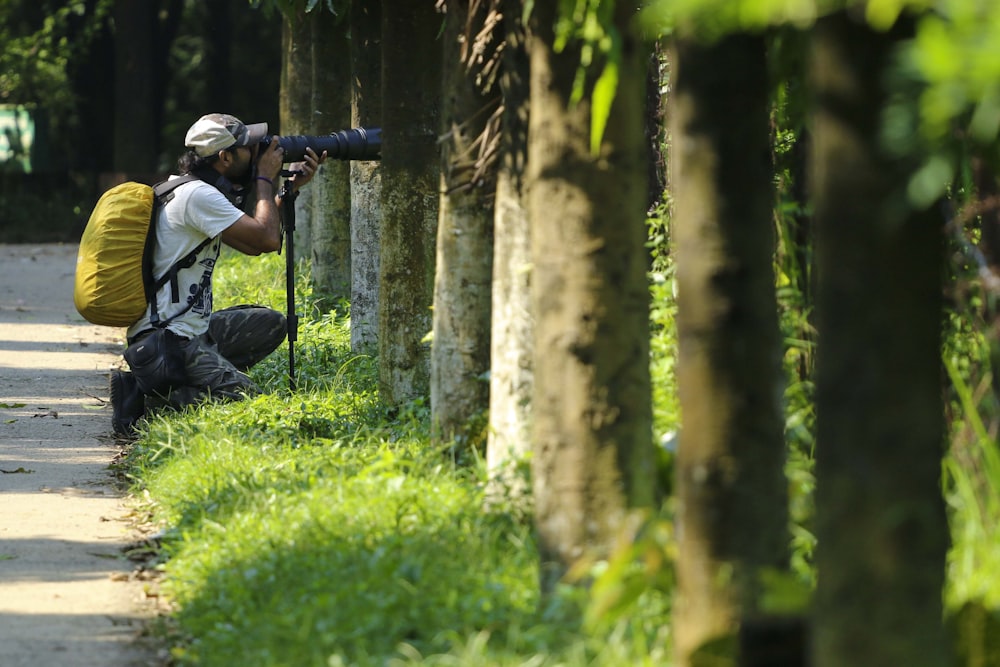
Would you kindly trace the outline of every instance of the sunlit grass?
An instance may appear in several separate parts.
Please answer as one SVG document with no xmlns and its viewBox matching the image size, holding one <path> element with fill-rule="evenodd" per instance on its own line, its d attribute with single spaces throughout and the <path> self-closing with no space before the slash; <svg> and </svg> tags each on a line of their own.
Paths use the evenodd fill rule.
<svg viewBox="0 0 1000 667">
<path fill-rule="evenodd" d="M 483 511 L 480 483 L 450 465 L 442 453 L 426 449 L 420 440 L 379 442 L 374 439 L 314 439 L 307 445 L 276 436 L 252 438 L 243 424 L 224 437 L 217 426 L 209 434 L 186 438 L 187 445 L 151 479 L 148 492 L 168 509 L 164 516 L 173 528 L 166 590 L 179 606 L 178 623 L 190 633 L 190 643 L 177 653 L 196 664 L 323 665 L 327 655 L 337 652 L 356 661 L 367 655 L 390 655 L 403 642 L 425 651 L 447 650 L 446 631 L 466 633 L 533 622 L 536 557 L 528 529 L 501 510 Z M 225 419 L 211 409 L 205 419 Z"/>
</svg>

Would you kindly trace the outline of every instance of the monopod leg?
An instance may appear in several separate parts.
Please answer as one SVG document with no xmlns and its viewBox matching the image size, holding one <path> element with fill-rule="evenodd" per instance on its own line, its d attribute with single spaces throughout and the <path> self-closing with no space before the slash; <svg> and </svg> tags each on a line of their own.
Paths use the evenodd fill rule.
<svg viewBox="0 0 1000 667">
<path fill-rule="evenodd" d="M 295 364 L 295 342 L 297 341 L 298 319 L 295 302 L 295 266 L 294 247 L 295 213 L 294 201 L 297 195 L 290 181 L 286 180 L 282 190 L 282 223 L 286 240 L 286 291 L 287 311 L 286 315 L 288 348 L 288 369 L 289 387 L 291 391 L 296 391 Z"/>
</svg>

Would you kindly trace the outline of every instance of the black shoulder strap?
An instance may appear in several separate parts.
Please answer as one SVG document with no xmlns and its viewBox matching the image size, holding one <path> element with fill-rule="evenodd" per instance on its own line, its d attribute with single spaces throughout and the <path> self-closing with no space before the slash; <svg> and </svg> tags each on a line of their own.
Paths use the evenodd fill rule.
<svg viewBox="0 0 1000 667">
<path fill-rule="evenodd" d="M 160 287 L 169 282 L 171 283 L 171 296 L 174 303 L 179 302 L 179 292 L 177 274 L 179 270 L 190 267 L 196 260 L 198 253 L 213 240 L 207 239 L 173 265 L 164 276 L 158 279 L 154 276 L 153 270 L 155 249 L 157 244 L 157 222 L 159 210 L 173 198 L 175 189 L 181 185 L 194 181 L 200 180 L 197 175 L 187 174 L 174 179 L 158 183 L 153 186 L 153 203 L 150 220 L 143 252 L 142 267 L 142 276 L 146 300 L 150 307 L 150 322 L 153 327 L 163 327 L 177 317 L 185 313 L 192 307 L 194 300 L 183 310 L 161 323 L 159 315 L 156 295 Z"/>
</svg>

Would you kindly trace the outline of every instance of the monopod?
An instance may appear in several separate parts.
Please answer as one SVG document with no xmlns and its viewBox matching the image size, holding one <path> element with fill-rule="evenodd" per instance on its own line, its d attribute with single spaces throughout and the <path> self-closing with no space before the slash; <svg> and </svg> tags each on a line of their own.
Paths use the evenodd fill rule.
<svg viewBox="0 0 1000 667">
<path fill-rule="evenodd" d="M 281 192 L 282 203 L 281 212 L 282 235 L 285 240 L 286 250 L 286 315 L 288 350 L 288 370 L 289 388 L 293 393 L 296 389 L 295 366 L 295 344 L 297 340 L 298 324 L 298 315 L 296 311 L 295 292 L 295 264 L 294 243 L 295 219 L 295 200 L 298 195 L 289 177 L 296 172 L 283 170 L 282 174 L 285 178 Z"/>
</svg>

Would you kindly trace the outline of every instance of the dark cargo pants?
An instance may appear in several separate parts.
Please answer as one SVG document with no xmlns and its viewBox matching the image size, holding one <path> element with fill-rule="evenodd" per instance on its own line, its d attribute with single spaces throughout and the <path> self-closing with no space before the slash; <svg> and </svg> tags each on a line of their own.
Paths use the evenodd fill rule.
<svg viewBox="0 0 1000 667">
<path fill-rule="evenodd" d="M 275 350 L 286 337 L 286 319 L 280 312 L 260 306 L 237 306 L 214 312 L 210 317 L 208 331 L 200 337 L 189 340 L 178 338 L 187 375 L 187 385 L 173 388 L 167 397 L 146 396 L 148 408 L 167 407 L 178 409 L 205 399 L 239 400 L 260 390 L 244 372 Z"/>
</svg>

